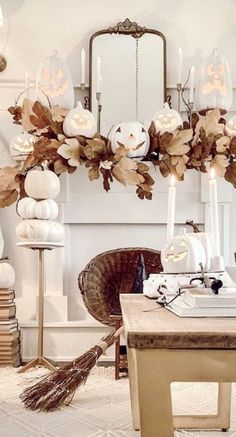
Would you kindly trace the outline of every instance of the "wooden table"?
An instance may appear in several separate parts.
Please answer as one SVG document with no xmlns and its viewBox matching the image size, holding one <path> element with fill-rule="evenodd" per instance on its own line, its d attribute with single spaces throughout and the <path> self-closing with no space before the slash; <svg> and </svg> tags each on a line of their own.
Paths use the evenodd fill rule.
<svg viewBox="0 0 236 437">
<path fill-rule="evenodd" d="M 149 299 L 142 295 L 126 294 L 121 294 L 120 298 L 125 332 L 127 343 L 133 425 L 136 430 L 141 429 L 141 437 L 173 437 L 175 428 L 196 429 L 218 429 L 227 430 L 230 425 L 231 383 L 236 381 L 236 319 L 230 318 L 180 318 L 163 308 L 157 311 L 145 312 L 145 310 L 154 309 L 158 307 L 154 300 Z M 218 399 L 218 411 L 216 415 L 190 416 L 172 416 L 171 395 L 170 384 L 175 381 L 182 382 L 219 382 Z"/>
</svg>

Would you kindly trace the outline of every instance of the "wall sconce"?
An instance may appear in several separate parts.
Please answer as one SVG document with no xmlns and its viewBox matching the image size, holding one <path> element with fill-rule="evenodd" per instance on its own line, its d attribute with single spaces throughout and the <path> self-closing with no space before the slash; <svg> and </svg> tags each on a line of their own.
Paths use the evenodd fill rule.
<svg viewBox="0 0 236 437">
<path fill-rule="evenodd" d="M 4 71 L 7 65 L 7 62 L 5 57 L 1 54 L 0 55 L 0 72 Z M 4 27 L 3 26 L 3 17 L 2 8 L 0 4 L 0 28 Z"/>
<path fill-rule="evenodd" d="M 215 108 L 219 108 L 223 115 L 230 107 L 232 103 L 232 86 L 231 75 L 229 65 L 227 60 L 223 57 L 219 53 L 218 49 L 214 49 L 212 54 L 205 62 L 202 67 L 197 95 L 197 106 L 200 114 L 202 113 L 204 114 L 207 110 Z"/>
</svg>

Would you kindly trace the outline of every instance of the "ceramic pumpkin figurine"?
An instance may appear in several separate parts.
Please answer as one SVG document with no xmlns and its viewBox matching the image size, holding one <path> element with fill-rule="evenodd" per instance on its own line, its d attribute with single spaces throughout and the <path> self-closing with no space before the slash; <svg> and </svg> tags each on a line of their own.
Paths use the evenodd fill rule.
<svg viewBox="0 0 236 437">
<path fill-rule="evenodd" d="M 163 108 L 155 114 L 153 121 L 154 121 L 156 132 L 160 132 L 161 135 L 165 132 L 172 132 L 179 127 L 183 125 L 183 122 L 179 113 L 176 111 L 170 108 L 168 103 L 164 103 Z"/>
<path fill-rule="evenodd" d="M 27 173 L 24 186 L 26 192 L 28 196 L 37 199 L 53 199 L 57 197 L 60 191 L 60 182 L 58 176 L 53 172 L 49 170 L 42 170 L 33 169 Z"/>
<path fill-rule="evenodd" d="M 48 98 L 52 106 L 59 105 L 62 107 L 70 109 L 74 106 L 74 91 L 70 74 L 66 64 L 62 59 L 57 56 L 57 51 L 53 51 L 52 55 L 45 58 L 40 68 L 37 76 L 37 80 L 38 92 L 41 97 L 40 91 L 44 93 Z"/>
<path fill-rule="evenodd" d="M 14 140 L 11 141 L 9 150 L 11 155 L 14 160 L 19 161 L 25 160 L 25 159 L 34 149 L 34 144 L 37 140 L 35 136 L 25 132 L 20 134 L 19 134 L 12 139 Z"/>
<path fill-rule="evenodd" d="M 201 262 L 204 268 L 205 267 L 206 261 L 206 256 L 205 251 L 200 241 L 196 238 L 188 235 L 190 234 L 183 233 L 183 235 L 179 235 L 175 237 L 166 244 L 161 253 L 161 260 L 163 268 L 166 273 L 195 273 L 201 271 L 200 264 Z"/>
<path fill-rule="evenodd" d="M 133 158 L 145 156 L 149 150 L 150 140 L 148 133 L 145 128 L 140 122 L 135 121 L 133 122 L 121 123 L 113 127 L 110 132 L 108 136 L 111 142 L 111 146 L 113 153 L 116 153 L 116 149 L 121 145 L 125 147 L 127 151 L 127 156 Z"/>
<path fill-rule="evenodd" d="M 65 134 L 69 137 L 73 137 L 79 135 L 81 135 L 90 138 L 94 137 L 97 128 L 96 123 L 95 117 L 90 111 L 83 108 L 81 102 L 78 102 L 76 107 L 70 110 L 67 114 L 64 121 L 63 126 L 63 130 Z"/>
</svg>

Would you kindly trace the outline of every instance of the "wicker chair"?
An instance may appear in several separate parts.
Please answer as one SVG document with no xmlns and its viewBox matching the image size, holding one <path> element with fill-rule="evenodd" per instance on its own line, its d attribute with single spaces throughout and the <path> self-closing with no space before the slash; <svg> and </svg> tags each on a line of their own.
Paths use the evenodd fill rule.
<svg viewBox="0 0 236 437">
<path fill-rule="evenodd" d="M 154 273 L 159 273 L 162 269 L 160 258 L 160 252 L 152 249 L 144 248 L 122 248 L 101 253 L 92 259 L 85 268 L 79 275 L 78 284 L 86 307 L 89 313 L 97 320 L 106 325 L 115 326 L 117 330 L 122 323 L 121 310 L 119 296 L 120 293 L 132 293 L 132 291 L 140 260 L 140 255 L 143 254 L 145 266 L 147 274 Z M 117 379 L 119 378 L 120 356 L 120 344 L 118 339 L 115 350 L 115 374 Z"/>
</svg>

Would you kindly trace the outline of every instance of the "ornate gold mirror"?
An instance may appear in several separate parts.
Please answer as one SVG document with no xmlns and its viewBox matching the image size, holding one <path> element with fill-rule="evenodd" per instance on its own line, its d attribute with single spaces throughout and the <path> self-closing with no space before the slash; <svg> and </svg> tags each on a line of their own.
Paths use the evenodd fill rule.
<svg viewBox="0 0 236 437">
<path fill-rule="evenodd" d="M 166 39 L 162 33 L 153 29 L 148 29 L 126 19 L 113 27 L 101 30 L 92 35 L 90 42 L 90 109 L 96 116 L 100 104 L 101 126 L 101 133 L 106 136 L 113 125 L 121 122 L 140 121 L 147 127 L 155 113 L 161 106 L 166 98 Z M 99 93 L 99 80 L 101 88 Z"/>
</svg>

